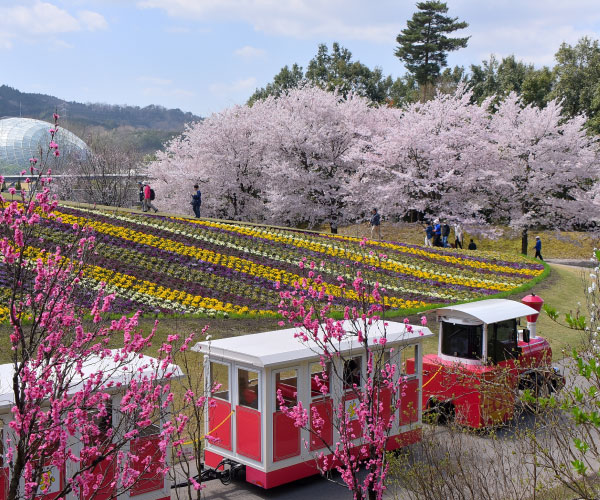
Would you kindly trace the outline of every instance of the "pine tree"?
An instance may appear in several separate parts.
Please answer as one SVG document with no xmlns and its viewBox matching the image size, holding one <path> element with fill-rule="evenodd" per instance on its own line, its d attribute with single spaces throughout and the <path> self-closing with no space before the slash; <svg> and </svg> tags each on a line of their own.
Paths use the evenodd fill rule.
<svg viewBox="0 0 600 500">
<path fill-rule="evenodd" d="M 459 38 L 450 38 L 446 35 L 469 26 L 467 22 L 458 22 L 458 18 L 452 18 L 445 15 L 448 10 L 446 3 L 437 1 L 417 2 L 418 12 L 414 13 L 412 19 L 407 21 L 407 27 L 397 37 L 398 46 L 395 55 L 403 61 L 408 71 L 414 75 L 422 90 L 422 99 L 425 100 L 429 89 L 433 87 L 440 73 L 441 68 L 447 66 L 447 53 L 467 46 L 469 37 Z"/>
</svg>

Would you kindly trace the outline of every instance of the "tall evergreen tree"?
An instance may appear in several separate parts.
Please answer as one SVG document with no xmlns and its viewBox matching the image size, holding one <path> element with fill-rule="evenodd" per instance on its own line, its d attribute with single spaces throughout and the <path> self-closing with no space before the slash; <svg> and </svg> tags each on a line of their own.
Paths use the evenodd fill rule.
<svg viewBox="0 0 600 500">
<path fill-rule="evenodd" d="M 574 47 L 563 42 L 555 56 L 556 64 L 553 71 L 557 80 L 551 97 L 561 99 L 564 115 L 571 117 L 584 112 L 589 119 L 586 126 L 596 133 L 600 133 L 600 46 L 598 40 L 593 40 L 587 37 L 582 37 Z"/>
<path fill-rule="evenodd" d="M 381 68 L 377 67 L 371 69 L 359 61 L 353 61 L 351 52 L 334 41 L 331 52 L 325 44 L 320 44 L 317 53 L 309 63 L 305 74 L 301 66 L 294 64 L 291 69 L 287 65 L 275 76 L 273 82 L 268 84 L 263 88 L 257 89 L 249 99 L 247 104 L 252 105 L 258 100 L 263 100 L 270 96 L 278 97 L 292 89 L 300 87 L 305 82 L 329 91 L 337 90 L 345 97 L 351 92 L 378 104 L 391 103 L 395 102 L 394 81 L 390 76 L 384 76 Z"/>
<path fill-rule="evenodd" d="M 448 11 L 446 3 L 433 0 L 416 3 L 419 11 L 413 14 L 412 19 L 407 21 L 407 27 L 397 37 L 398 46 L 395 55 L 403 61 L 409 72 L 413 74 L 421 87 L 423 101 L 427 95 L 427 90 L 432 88 L 440 74 L 441 68 L 447 66 L 447 53 L 467 46 L 469 37 L 459 38 L 451 38 L 446 35 L 469 26 L 467 22 L 458 22 L 458 18 L 452 18 L 445 15 Z"/>
<path fill-rule="evenodd" d="M 252 105 L 258 100 L 262 100 L 272 95 L 278 97 L 287 91 L 293 88 L 297 88 L 305 79 L 302 67 L 295 63 L 294 63 L 292 67 L 284 66 L 274 78 L 272 83 L 268 83 L 264 88 L 257 89 L 248 100 L 248 105 Z"/>
</svg>

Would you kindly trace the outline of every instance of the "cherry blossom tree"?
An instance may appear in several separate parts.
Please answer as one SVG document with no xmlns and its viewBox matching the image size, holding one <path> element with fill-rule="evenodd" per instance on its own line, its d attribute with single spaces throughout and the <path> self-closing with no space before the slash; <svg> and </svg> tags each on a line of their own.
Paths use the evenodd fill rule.
<svg viewBox="0 0 600 500">
<path fill-rule="evenodd" d="M 351 94 L 346 97 L 314 87 L 308 86 L 292 90 L 277 98 L 270 98 L 264 103 L 271 111 L 269 125 L 264 127 L 264 139 L 268 146 L 267 167 L 269 172 L 268 203 L 271 216 L 274 220 L 293 224 L 303 222 L 311 225 L 328 223 L 334 228 L 342 223 L 355 218 L 356 214 L 346 212 L 351 197 L 350 182 L 363 158 L 371 134 L 370 123 L 372 110 L 364 98 Z"/>
<path fill-rule="evenodd" d="M 338 438 L 337 442 L 330 441 L 324 430 L 324 416 L 313 406 L 310 412 L 299 403 L 288 408 L 282 395 L 278 390 L 279 408 L 300 427 L 310 431 L 311 439 L 326 451 L 315 452 L 316 463 L 326 477 L 332 471 L 339 471 L 342 480 L 357 500 L 379 500 L 383 497 L 388 466 L 386 452 L 392 428 L 400 413 L 407 379 L 402 373 L 401 349 L 386 349 L 388 333 L 383 304 L 386 291 L 369 278 L 369 260 L 387 258 L 366 253 L 362 263 L 355 262 L 357 269 L 353 278 L 338 276 L 338 287 L 341 294 L 350 294 L 359 297 L 360 307 L 345 308 L 342 321 L 331 318 L 333 297 L 327 294 L 317 264 L 302 260 L 299 267 L 305 271 L 305 277 L 294 285 L 294 290 L 281 293 L 280 312 L 288 322 L 298 328 L 297 338 L 320 354 L 321 373 L 314 374 L 313 382 L 323 395 L 342 390 L 343 396 L 332 410 L 334 427 Z M 405 333 L 413 333 L 413 327 L 405 320 Z M 363 354 L 367 365 L 361 371 L 359 359 Z M 359 347 L 348 351 L 348 341 L 357 343 Z M 426 318 L 422 317 L 422 325 L 426 325 Z"/>
<path fill-rule="evenodd" d="M 561 104 L 556 100 L 549 102 L 545 108 L 539 108 L 532 105 L 523 106 L 516 94 L 512 93 L 500 103 L 497 112 L 491 115 L 489 130 L 489 140 L 495 148 L 491 156 L 494 166 L 490 176 L 479 178 L 487 185 L 490 202 L 492 222 L 505 223 L 522 232 L 522 253 L 527 254 L 528 233 L 532 228 L 543 227 L 567 229 L 580 224 L 588 224 L 598 220 L 596 207 L 590 191 L 598 181 L 600 173 L 597 166 L 597 138 L 586 134 L 584 127 L 586 118 L 580 115 L 567 119 L 561 116 Z"/>
<path fill-rule="evenodd" d="M 258 102 L 251 107 L 236 106 L 189 128 L 184 135 L 171 142 L 149 171 L 158 181 L 164 208 L 188 207 L 192 184 L 199 182 L 204 192 L 203 214 L 281 224 L 338 225 L 360 219 L 373 208 L 401 217 L 412 211 L 459 222 L 469 230 L 490 228 L 492 224 L 508 225 L 523 233 L 523 252 L 527 245 L 527 232 L 534 227 L 567 228 L 590 222 L 589 214 L 598 199 L 598 173 L 594 166 L 597 155 L 595 139 L 582 131 L 583 117 L 561 118 L 561 106 L 555 100 L 542 109 L 529 105 L 524 107 L 514 93 L 491 107 L 492 100 L 473 104 L 472 93 L 460 85 L 454 94 L 439 94 L 427 103 L 416 103 L 402 110 L 370 107 L 364 99 L 351 94 L 346 97 L 307 86 Z"/>
<path fill-rule="evenodd" d="M 50 198 L 50 160 L 60 155 L 59 146 L 54 140 L 58 122 L 50 131 L 49 150 L 32 159 L 27 189 L 18 192 L 13 188 L 0 196 L 0 252 L 10 327 L 10 369 L 2 372 L 10 380 L 2 380 L 3 404 L 9 404 L 11 416 L 3 428 L 5 444 L 3 465 L 7 470 L 7 499 L 33 498 L 47 491 L 52 469 L 65 472 L 64 480 L 54 483 L 59 498 L 71 492 L 89 499 L 100 490 L 105 498 L 111 498 L 131 489 L 141 481 L 158 476 L 162 478 L 168 469 L 167 449 L 177 424 L 170 421 L 170 379 L 179 372 L 171 362 L 173 336 L 159 350 L 159 358 L 151 358 L 141 353 L 150 346 L 154 331 L 146 337 L 137 330 L 138 314 L 105 324 L 101 318 L 109 309 L 114 296 L 104 293 L 102 285 L 94 300 L 87 300 L 80 287 L 86 260 L 93 250 L 94 236 L 85 228 L 78 228 L 78 237 L 65 237 L 64 246 L 53 250 L 45 249 L 39 228 L 43 219 L 53 219 L 57 201 Z M 120 341 L 123 347 L 110 349 L 110 343 Z M 143 437 L 152 435 L 152 443 L 144 442 Z"/>
<path fill-rule="evenodd" d="M 465 224 L 482 222 L 481 211 L 490 203 L 482 186 L 474 181 L 477 175 L 488 170 L 490 165 L 490 146 L 487 136 L 488 114 L 485 107 L 470 103 L 472 94 L 461 87 L 452 95 L 439 94 L 433 99 L 425 103 L 414 103 L 404 110 L 392 109 L 378 109 L 379 118 L 374 132 L 368 159 L 362 165 L 353 181 L 353 193 L 360 198 L 365 191 L 370 198 L 378 199 L 387 212 L 403 216 L 410 210 L 460 221 Z"/>
<path fill-rule="evenodd" d="M 191 211 L 190 202 L 194 184 L 198 183 L 202 192 L 202 213 L 207 216 L 234 219 L 260 220 L 265 217 L 264 198 L 265 181 L 263 159 L 266 145 L 260 129 L 264 123 L 262 103 L 258 102 L 253 107 L 236 106 L 211 116 L 201 122 L 188 126 L 183 135 L 172 140 L 164 152 L 157 152 L 157 160 L 149 166 L 148 175 L 156 179 L 157 205 L 165 210 L 182 212 Z"/>
</svg>

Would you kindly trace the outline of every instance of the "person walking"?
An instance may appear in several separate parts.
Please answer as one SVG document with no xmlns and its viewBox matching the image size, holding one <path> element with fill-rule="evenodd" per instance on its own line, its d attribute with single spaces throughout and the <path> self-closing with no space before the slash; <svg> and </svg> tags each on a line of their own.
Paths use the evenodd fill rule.
<svg viewBox="0 0 600 500">
<path fill-rule="evenodd" d="M 144 203 L 143 212 L 147 212 L 152 208 L 155 212 L 155 214 L 158 210 L 152 203 L 155 197 L 154 191 L 150 186 L 149 184 L 145 184 L 144 187 Z"/>
<path fill-rule="evenodd" d="M 194 184 L 194 188 L 196 192 L 192 196 L 192 207 L 196 218 L 200 218 L 201 199 L 201 192 L 198 184 Z"/>
<path fill-rule="evenodd" d="M 476 250 L 477 248 L 477 247 L 473 239 L 470 239 L 470 244 L 469 242 L 468 249 L 471 250 Z"/>
<path fill-rule="evenodd" d="M 447 223 L 446 221 L 442 226 L 442 246 L 445 248 L 449 247 L 448 240 L 450 233 L 450 227 Z"/>
<path fill-rule="evenodd" d="M 377 239 L 380 240 L 381 238 L 381 217 L 378 212 L 377 208 L 372 208 L 370 223 L 371 227 L 371 239 L 373 239 L 374 233 L 377 232 Z"/>
<path fill-rule="evenodd" d="M 454 227 L 455 237 L 455 248 L 459 248 L 463 249 L 462 240 L 463 242 L 463 233 L 462 228 L 460 224 L 456 224 Z"/>
<path fill-rule="evenodd" d="M 534 249 L 535 247 L 535 254 L 534 258 L 538 258 L 543 261 L 544 260 L 541 253 L 542 244 L 541 241 L 540 236 L 537 236 L 535 237 L 536 241 Z"/>
<path fill-rule="evenodd" d="M 433 243 L 434 229 L 431 223 L 432 222 L 428 222 L 425 231 L 426 236 L 425 237 L 425 245 L 428 247 L 432 247 Z"/>
</svg>

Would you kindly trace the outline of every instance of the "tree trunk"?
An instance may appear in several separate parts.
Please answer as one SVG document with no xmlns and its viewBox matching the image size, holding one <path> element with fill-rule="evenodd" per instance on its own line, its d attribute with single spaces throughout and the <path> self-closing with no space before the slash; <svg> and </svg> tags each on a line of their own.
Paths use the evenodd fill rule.
<svg viewBox="0 0 600 500">
<path fill-rule="evenodd" d="M 523 255 L 527 255 L 528 245 L 528 229 L 526 228 L 522 230 L 521 252 Z"/>
</svg>

